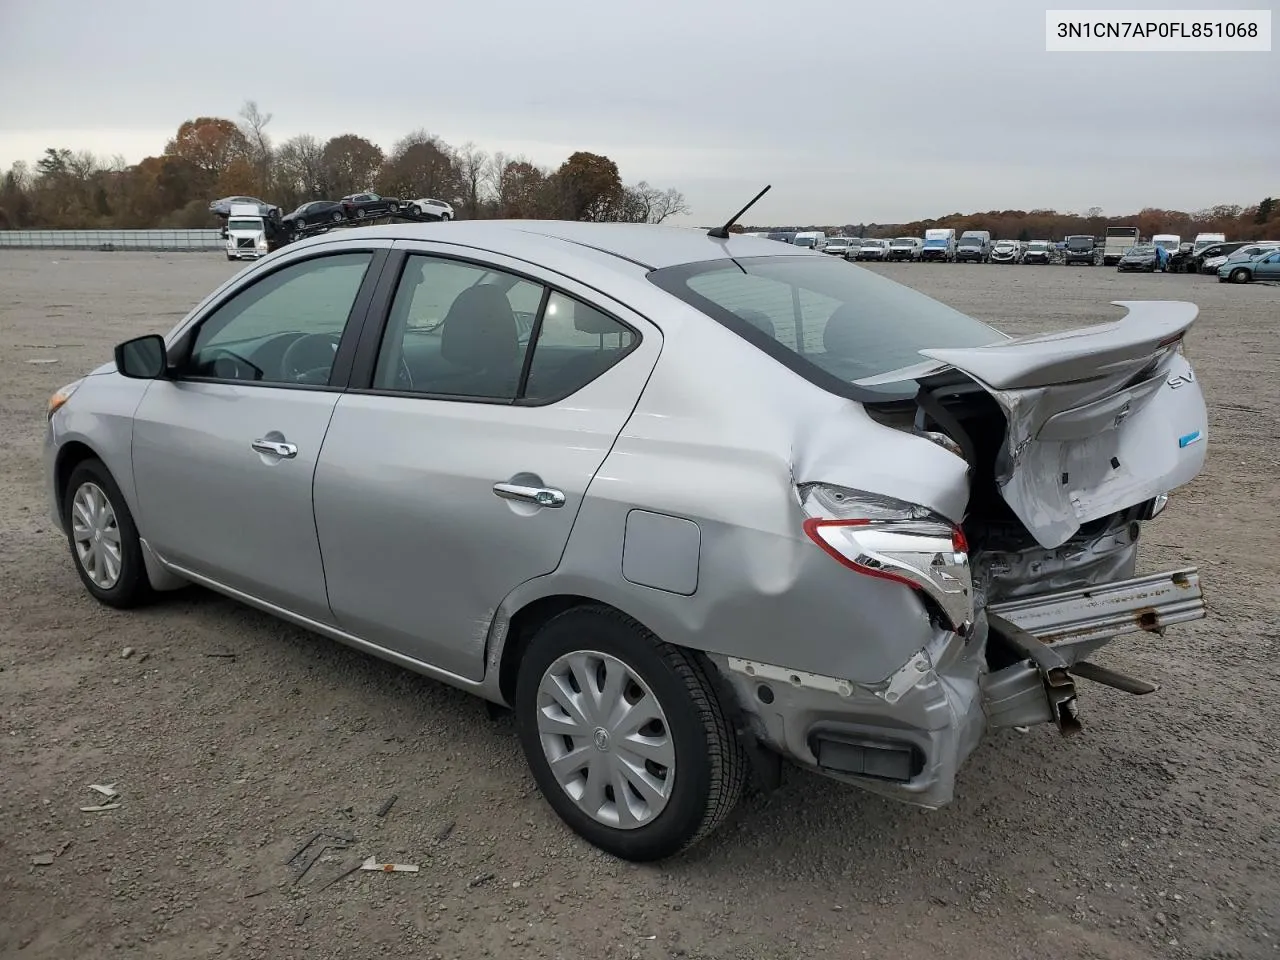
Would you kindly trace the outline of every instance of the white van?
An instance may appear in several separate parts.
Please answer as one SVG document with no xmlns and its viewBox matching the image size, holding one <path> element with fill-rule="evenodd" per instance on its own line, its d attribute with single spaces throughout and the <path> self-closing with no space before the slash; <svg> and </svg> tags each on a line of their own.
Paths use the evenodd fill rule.
<svg viewBox="0 0 1280 960">
<path fill-rule="evenodd" d="M 991 249 L 991 236 L 989 231 L 982 230 L 964 231 L 959 240 L 956 249 L 955 256 L 956 262 L 970 261 L 984 263 L 989 261 Z"/>
<path fill-rule="evenodd" d="M 1181 239 L 1179 235 L 1165 234 L 1155 234 L 1152 238 L 1152 243 L 1164 249 L 1171 255 L 1178 252 L 1181 244 Z"/>
<path fill-rule="evenodd" d="M 1197 254 L 1205 247 L 1218 243 L 1226 243 L 1226 233 L 1200 233 L 1195 236 L 1193 247 L 1193 255 Z"/>
<path fill-rule="evenodd" d="M 793 242 L 795 246 L 808 248 L 819 251 L 823 250 L 827 242 L 827 238 L 825 232 L 819 231 L 804 231 L 796 233 Z"/>
</svg>

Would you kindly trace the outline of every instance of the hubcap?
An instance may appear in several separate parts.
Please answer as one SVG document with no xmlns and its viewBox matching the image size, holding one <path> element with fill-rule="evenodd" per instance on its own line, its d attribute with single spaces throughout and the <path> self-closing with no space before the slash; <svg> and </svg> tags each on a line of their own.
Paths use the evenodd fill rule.
<svg viewBox="0 0 1280 960">
<path fill-rule="evenodd" d="M 78 561 L 90 580 L 101 589 L 109 590 L 118 582 L 121 571 L 122 559 L 120 533 L 116 516 L 108 499 L 100 487 L 91 482 L 85 482 L 76 491 L 72 505 L 72 537 Z"/>
<path fill-rule="evenodd" d="M 555 780 L 578 807 L 599 823 L 622 829 L 633 829 L 649 823 L 666 808 L 675 781 L 675 751 L 664 710 L 645 682 L 621 660 L 608 654 L 591 651 L 576 651 L 560 657 L 546 670 L 538 686 L 537 721 L 541 744 Z"/>
</svg>

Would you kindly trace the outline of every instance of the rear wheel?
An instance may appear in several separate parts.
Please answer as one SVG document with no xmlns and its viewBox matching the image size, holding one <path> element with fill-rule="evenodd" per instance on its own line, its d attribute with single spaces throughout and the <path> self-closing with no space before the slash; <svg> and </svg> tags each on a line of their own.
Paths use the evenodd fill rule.
<svg viewBox="0 0 1280 960">
<path fill-rule="evenodd" d="M 447 213 L 443 213 L 440 218 L 441 222 L 447 222 L 451 220 L 451 216 Z"/>
<path fill-rule="evenodd" d="M 396 203 L 390 203 L 388 206 L 388 214 L 396 214 L 399 210 L 399 205 Z"/>
<path fill-rule="evenodd" d="M 743 791 L 747 760 L 702 663 L 691 652 L 664 643 L 635 621 L 605 606 L 575 608 L 552 619 L 536 634 L 522 658 L 515 697 L 516 720 L 523 749 L 541 793 L 564 822 L 585 839 L 617 857 L 634 861 L 654 861 L 678 853 L 715 829 L 730 813 Z"/>
<path fill-rule="evenodd" d="M 362 208 L 358 208 L 356 211 L 356 219 L 364 219 L 366 216 L 366 211 Z"/>
<path fill-rule="evenodd" d="M 152 596 L 152 589 L 146 573 L 139 536 L 128 506 L 115 481 L 103 463 L 95 458 L 79 463 L 71 473 L 63 498 L 63 510 L 71 553 L 81 579 L 89 593 L 102 603 L 119 608 L 129 608 L 146 601 Z"/>
</svg>

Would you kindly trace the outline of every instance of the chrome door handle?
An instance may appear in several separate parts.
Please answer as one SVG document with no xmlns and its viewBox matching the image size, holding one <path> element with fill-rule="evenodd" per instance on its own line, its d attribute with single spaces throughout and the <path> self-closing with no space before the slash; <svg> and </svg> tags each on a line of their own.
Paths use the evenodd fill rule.
<svg viewBox="0 0 1280 960">
<path fill-rule="evenodd" d="M 500 482 L 493 485 L 493 492 L 500 498 L 525 502 L 545 507 L 562 507 L 566 501 L 565 495 L 562 491 L 551 488 L 530 486 L 512 483 Z"/>
<path fill-rule="evenodd" d="M 251 448 L 258 452 L 288 459 L 296 457 L 298 449 L 295 444 L 264 439 L 257 439 L 251 442 Z"/>
</svg>

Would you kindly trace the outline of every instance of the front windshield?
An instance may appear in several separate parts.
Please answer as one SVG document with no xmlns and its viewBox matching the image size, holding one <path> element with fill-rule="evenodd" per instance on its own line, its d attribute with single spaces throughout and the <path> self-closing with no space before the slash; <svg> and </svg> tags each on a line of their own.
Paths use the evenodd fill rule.
<svg viewBox="0 0 1280 960">
<path fill-rule="evenodd" d="M 1154 245 L 1138 245 L 1129 248 L 1126 252 L 1126 255 L 1148 255 L 1154 253 L 1155 249 Z"/>
<path fill-rule="evenodd" d="M 1015 249 L 1016 243 L 1009 241 L 998 241 L 995 245 L 995 249 L 998 250 L 1005 251 Z"/>
<path fill-rule="evenodd" d="M 228 230 L 251 231 L 262 231 L 262 221 L 258 219 L 246 218 L 232 218 L 228 220 Z"/>
<path fill-rule="evenodd" d="M 816 242 L 814 237 L 797 237 L 794 242 L 794 245 L 808 247 L 814 246 Z"/>
<path fill-rule="evenodd" d="M 821 386 L 848 394 L 851 383 L 924 362 L 920 349 L 987 345 L 1005 339 L 996 330 L 911 288 L 867 270 L 853 270 L 833 260 L 779 256 L 695 263 L 659 269 L 647 275 L 657 286 L 713 318 Z M 873 388 L 879 394 L 904 395 L 903 383 L 889 383 Z"/>
<path fill-rule="evenodd" d="M 1048 249 L 1048 242 L 1034 241 L 1028 244 L 1028 250 L 1035 251 L 1043 251 Z"/>
<path fill-rule="evenodd" d="M 1068 249 L 1075 251 L 1083 251 L 1091 249 L 1094 245 L 1094 239 L 1087 237 L 1072 237 L 1067 240 Z"/>
<path fill-rule="evenodd" d="M 862 241 L 862 246 L 872 248 L 882 248 L 886 246 L 887 242 L 883 240 L 875 239 L 871 239 Z"/>
<path fill-rule="evenodd" d="M 983 242 L 981 238 L 969 237 L 967 238 L 962 238 L 959 242 L 959 246 L 981 246 Z"/>
</svg>

